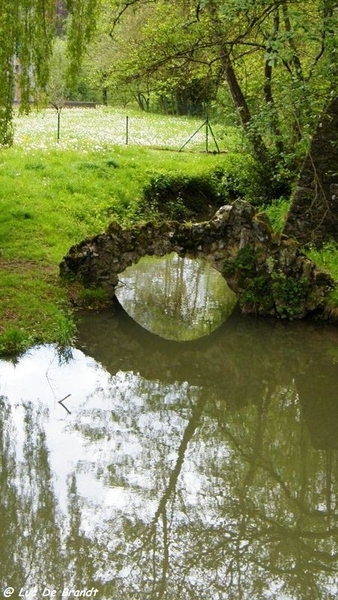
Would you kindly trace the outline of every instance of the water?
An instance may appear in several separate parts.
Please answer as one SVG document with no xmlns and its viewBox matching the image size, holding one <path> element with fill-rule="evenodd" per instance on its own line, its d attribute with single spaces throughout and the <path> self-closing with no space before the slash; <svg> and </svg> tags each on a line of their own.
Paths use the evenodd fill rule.
<svg viewBox="0 0 338 600">
<path fill-rule="evenodd" d="M 167 339 L 172 339 L 182 341 L 192 340 L 209 334 L 228 318 L 236 304 L 236 295 L 230 290 L 222 276 L 205 261 L 180 258 L 176 253 L 161 258 L 145 256 L 135 265 L 126 269 L 120 277 L 120 282 L 116 294 L 121 304 L 130 316 L 149 331 Z"/>
<path fill-rule="evenodd" d="M 337 393 L 338 331 L 334 328 L 304 323 L 286 324 L 239 317 L 236 311 L 210 335 L 191 341 L 166 340 L 136 324 L 120 306 L 113 310 L 80 315 L 79 340 L 70 357 L 59 357 L 54 347 L 37 347 L 15 362 L 0 361 L 0 439 L 1 443 L 0 596 L 8 585 L 15 589 L 12 597 L 59 598 L 90 597 L 113 600 L 250 599 L 326 599 L 338 597 L 338 402 Z"/>
</svg>

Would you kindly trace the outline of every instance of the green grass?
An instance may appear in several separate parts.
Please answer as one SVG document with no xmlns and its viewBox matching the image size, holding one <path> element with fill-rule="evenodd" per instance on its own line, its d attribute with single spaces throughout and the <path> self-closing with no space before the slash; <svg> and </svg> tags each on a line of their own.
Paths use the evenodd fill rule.
<svg viewBox="0 0 338 600">
<path fill-rule="evenodd" d="M 285 198 L 281 198 L 280 200 L 273 203 L 268 206 L 261 208 L 268 216 L 271 223 L 273 229 L 276 233 L 280 233 L 283 229 L 285 224 L 286 217 L 290 206 L 290 200 Z"/>
<path fill-rule="evenodd" d="M 329 242 L 319 249 L 313 248 L 306 250 L 307 255 L 321 268 L 329 272 L 338 285 L 338 245 L 333 242 Z M 338 286 L 329 294 L 328 301 L 328 313 L 332 312 L 337 316 L 338 306 Z"/>
<path fill-rule="evenodd" d="M 0 353 L 19 352 L 36 343 L 53 342 L 62 345 L 70 344 L 75 334 L 70 307 L 69 292 L 57 276 L 59 263 L 72 245 L 87 237 L 102 232 L 113 219 L 123 224 L 130 224 L 151 216 L 152 207 L 144 193 L 152 182 L 162 176 L 173 180 L 187 177 L 199 179 L 225 171 L 232 155 L 224 154 L 208 154 L 199 151 L 203 146 L 203 141 L 195 140 L 189 152 L 165 149 L 168 145 L 173 148 L 186 140 L 199 123 L 189 119 L 164 118 L 156 116 L 134 115 L 134 142 L 136 137 L 136 121 L 138 117 L 139 136 L 137 143 L 123 144 L 123 135 L 119 144 L 112 145 L 109 138 L 112 134 L 114 121 L 122 126 L 124 117 L 120 112 L 101 110 L 97 111 L 87 110 L 65 111 L 63 126 L 64 141 L 56 143 L 53 127 L 55 115 L 50 111 L 19 118 L 17 122 L 16 141 L 14 148 L 0 150 L 0 286 L 2 291 L 0 299 Z M 70 294 L 75 294 L 86 305 L 100 301 L 72 288 Z M 144 144 L 152 139 L 159 148 L 142 145 L 141 129 L 147 133 Z M 237 134 L 235 130 L 232 140 L 233 144 Z M 164 145 L 159 149 L 161 139 Z"/>
</svg>

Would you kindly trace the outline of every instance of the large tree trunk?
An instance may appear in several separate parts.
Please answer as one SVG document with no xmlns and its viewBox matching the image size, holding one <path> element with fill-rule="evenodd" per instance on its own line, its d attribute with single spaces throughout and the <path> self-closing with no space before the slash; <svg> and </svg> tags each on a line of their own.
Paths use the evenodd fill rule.
<svg viewBox="0 0 338 600">
<path fill-rule="evenodd" d="M 318 246 L 327 241 L 333 240 L 338 241 L 338 97 L 334 97 L 320 120 L 309 151 L 304 163 L 287 218 L 284 230 L 286 235 L 295 237 L 303 245 L 314 244 Z"/>
</svg>

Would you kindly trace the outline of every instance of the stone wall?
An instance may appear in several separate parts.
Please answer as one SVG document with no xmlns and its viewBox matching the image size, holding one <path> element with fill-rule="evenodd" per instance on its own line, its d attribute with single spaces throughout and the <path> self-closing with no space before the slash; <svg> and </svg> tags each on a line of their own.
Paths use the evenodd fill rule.
<svg viewBox="0 0 338 600">
<path fill-rule="evenodd" d="M 229 286 L 237 295 L 239 304 L 243 313 L 290 318 L 303 318 L 311 314 L 320 314 L 323 310 L 327 293 L 334 285 L 330 276 L 316 267 L 301 251 L 297 242 L 284 236 L 280 239 L 273 235 L 269 221 L 264 214 L 256 213 L 254 208 L 245 201 L 237 200 L 234 204 L 221 207 L 212 219 L 203 223 L 151 222 L 130 228 L 123 228 L 115 222 L 111 223 L 105 233 L 87 239 L 71 248 L 60 265 L 61 276 L 74 278 L 87 287 L 102 287 L 112 298 L 118 281 L 118 275 L 145 255 L 163 256 L 175 252 L 182 257 L 205 259 L 224 276 Z"/>
</svg>

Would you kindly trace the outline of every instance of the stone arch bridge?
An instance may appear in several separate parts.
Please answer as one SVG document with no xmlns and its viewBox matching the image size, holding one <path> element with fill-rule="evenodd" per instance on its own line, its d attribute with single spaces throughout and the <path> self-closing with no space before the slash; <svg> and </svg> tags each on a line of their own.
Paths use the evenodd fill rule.
<svg viewBox="0 0 338 600">
<path fill-rule="evenodd" d="M 61 263 L 60 276 L 75 279 L 88 288 L 102 287 L 110 296 L 114 296 L 120 273 L 146 255 L 162 256 L 175 252 L 182 257 L 206 259 L 225 278 L 229 286 L 237 295 L 239 304 L 243 313 L 297 319 L 312 315 L 323 316 L 326 297 L 335 284 L 328 274 L 318 269 L 314 263 L 302 253 L 298 243 L 293 239 L 273 234 L 268 218 L 263 213 L 256 213 L 255 209 L 245 201 L 237 200 L 233 204 L 222 206 L 211 220 L 200 223 L 183 223 L 174 221 L 150 222 L 125 229 L 115 222 L 109 225 L 106 232 L 87 239 L 72 247 Z"/>
</svg>

